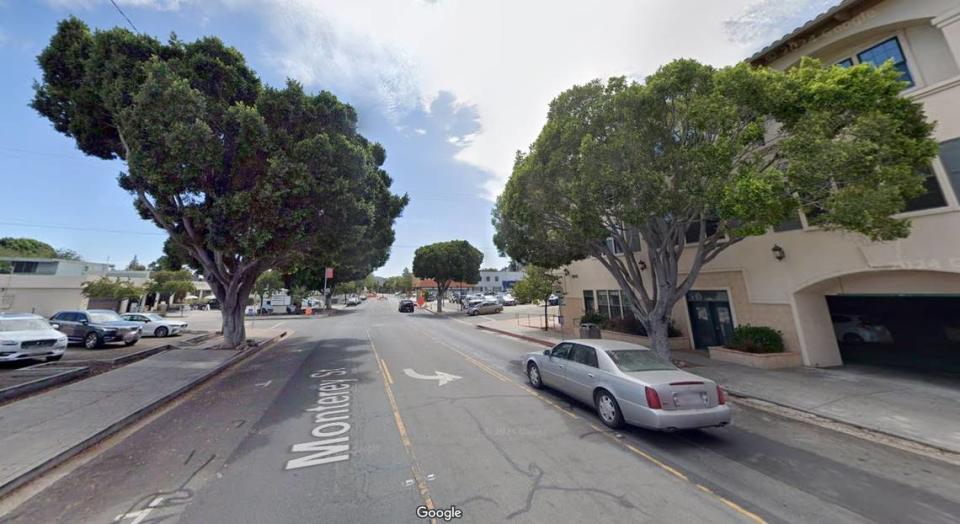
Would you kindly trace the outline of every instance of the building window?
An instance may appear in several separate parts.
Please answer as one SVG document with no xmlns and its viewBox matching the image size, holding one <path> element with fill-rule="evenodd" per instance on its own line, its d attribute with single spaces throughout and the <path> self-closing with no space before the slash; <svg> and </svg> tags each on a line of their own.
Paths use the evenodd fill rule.
<svg viewBox="0 0 960 524">
<path fill-rule="evenodd" d="M 699 240 L 700 227 L 699 222 L 693 222 L 687 229 L 685 235 L 686 243 L 691 244 L 697 244 Z M 705 221 L 706 227 L 706 237 L 709 237 L 716 233 L 719 227 L 719 220 L 709 219 Z"/>
<path fill-rule="evenodd" d="M 940 144 L 940 158 L 954 192 L 960 201 L 960 138 L 956 138 Z"/>
<path fill-rule="evenodd" d="M 848 58 L 841 61 L 836 64 L 837 65 L 844 68 L 848 68 L 853 66 L 854 64 L 853 60 L 850 58 Z"/>
<path fill-rule="evenodd" d="M 495 282 L 499 282 L 499 276 L 494 276 L 494 280 Z"/>
<path fill-rule="evenodd" d="M 924 177 L 923 185 L 925 189 L 924 193 L 908 201 L 905 208 L 906 212 L 943 207 L 947 205 L 936 176 L 934 172 L 931 168 L 927 168 L 921 173 Z"/>
<path fill-rule="evenodd" d="M 37 273 L 39 262 L 19 261 L 14 261 L 13 264 L 13 268 L 12 272 L 15 274 L 32 274 Z"/>
<path fill-rule="evenodd" d="M 486 276 L 486 281 L 489 282 L 491 280 L 489 276 Z"/>
<path fill-rule="evenodd" d="M 594 302 L 594 291 L 588 290 L 584 290 L 584 308 L 585 312 L 595 312 L 612 319 L 623 318 L 630 311 L 628 302 L 620 290 L 595 290 L 596 302 Z"/>
<path fill-rule="evenodd" d="M 592 290 L 584 290 L 583 293 L 584 309 L 585 313 L 595 313 L 595 307 L 594 294 Z"/>
<path fill-rule="evenodd" d="M 889 60 L 893 61 L 894 68 L 900 72 L 902 80 L 908 83 L 908 87 L 915 86 L 897 37 L 893 37 L 862 52 L 857 55 L 858 60 L 862 63 L 868 63 L 878 67 Z"/>
<path fill-rule="evenodd" d="M 606 238 L 605 241 L 607 248 L 615 255 L 620 255 L 624 253 L 623 247 L 620 242 L 611 236 Z"/>
</svg>

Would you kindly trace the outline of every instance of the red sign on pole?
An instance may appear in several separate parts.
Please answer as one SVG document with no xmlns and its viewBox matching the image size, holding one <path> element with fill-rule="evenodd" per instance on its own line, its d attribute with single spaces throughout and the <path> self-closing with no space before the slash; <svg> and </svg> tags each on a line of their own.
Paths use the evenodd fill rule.
<svg viewBox="0 0 960 524">
<path fill-rule="evenodd" d="M 330 279 L 332 279 L 334 275 L 334 268 L 330 267 L 327 267 L 325 271 L 325 278 Z"/>
</svg>

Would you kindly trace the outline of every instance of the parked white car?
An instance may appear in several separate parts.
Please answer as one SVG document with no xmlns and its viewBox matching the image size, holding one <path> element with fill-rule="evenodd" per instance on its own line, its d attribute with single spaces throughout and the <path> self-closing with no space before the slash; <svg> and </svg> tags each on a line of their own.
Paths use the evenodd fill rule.
<svg viewBox="0 0 960 524">
<path fill-rule="evenodd" d="M 503 305 L 508 306 L 514 306 L 517 304 L 516 300 L 511 293 L 506 293 L 502 295 L 501 301 Z"/>
<path fill-rule="evenodd" d="M 53 328 L 45 318 L 37 315 L 24 313 L 20 314 L 12 314 L 0 313 L 0 361 L 37 360 L 56 361 L 61 359 L 68 345 L 68 339 L 66 335 Z"/>
<path fill-rule="evenodd" d="M 869 343 L 892 344 L 893 338 L 889 329 L 867 316 L 861 315 L 832 314 L 831 318 L 837 340 L 848 344 Z"/>
<path fill-rule="evenodd" d="M 142 323 L 142 335 L 146 336 L 164 337 L 181 334 L 187 327 L 188 323 L 178 320 L 168 319 L 154 313 L 129 313 L 121 315 L 123 319 L 130 321 Z"/>
</svg>

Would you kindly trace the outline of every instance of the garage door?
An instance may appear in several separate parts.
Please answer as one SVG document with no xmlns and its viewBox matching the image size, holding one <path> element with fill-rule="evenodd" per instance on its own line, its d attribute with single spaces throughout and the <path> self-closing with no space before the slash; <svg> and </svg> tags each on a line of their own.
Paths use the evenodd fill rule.
<svg viewBox="0 0 960 524">
<path fill-rule="evenodd" d="M 960 376 L 960 296 L 952 295 L 839 295 L 827 297 L 831 318 L 844 363 L 900 368 L 910 370 Z"/>
</svg>

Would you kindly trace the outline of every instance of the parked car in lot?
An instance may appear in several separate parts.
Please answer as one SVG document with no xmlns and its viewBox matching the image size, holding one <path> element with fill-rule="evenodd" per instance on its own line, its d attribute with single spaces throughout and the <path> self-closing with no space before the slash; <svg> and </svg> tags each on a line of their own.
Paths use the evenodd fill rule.
<svg viewBox="0 0 960 524">
<path fill-rule="evenodd" d="M 851 344 L 864 343 L 872 343 L 893 344 L 893 338 L 889 330 L 870 317 L 863 315 L 856 315 L 832 314 L 831 318 L 836 337 L 838 341 Z"/>
<path fill-rule="evenodd" d="M 583 339 L 565 341 L 548 350 L 526 354 L 522 360 L 530 384 L 535 388 L 552 387 L 594 407 L 604 424 L 615 429 L 626 423 L 652 429 L 669 431 L 728 425 L 731 420 L 731 412 L 725 401 L 725 393 L 715 382 L 679 369 L 646 347 L 614 340 Z"/>
<path fill-rule="evenodd" d="M 402 299 L 399 304 L 399 312 L 403 313 L 408 312 L 413 313 L 415 310 L 415 305 L 413 301 L 408 299 Z"/>
<path fill-rule="evenodd" d="M 163 317 L 155 313 L 128 313 L 120 316 L 125 320 L 136 322 L 141 324 L 143 336 L 153 336 L 161 338 L 173 335 L 178 335 L 187 328 L 187 323 L 179 320 L 169 319 Z"/>
<path fill-rule="evenodd" d="M 495 300 L 492 301 L 486 300 L 472 305 L 468 307 L 467 312 L 468 315 L 473 316 L 484 314 L 498 313 L 503 311 L 503 306 Z"/>
<path fill-rule="evenodd" d="M 0 362 L 24 360 L 37 360 L 56 361 L 61 359 L 68 345 L 68 337 L 51 326 L 46 319 L 38 315 L 24 313 L 14 314 L 0 313 Z"/>
<path fill-rule="evenodd" d="M 514 306 L 518 303 L 511 293 L 504 293 L 501 298 L 501 303 L 506 306 Z"/>
<path fill-rule="evenodd" d="M 126 321 L 116 312 L 109 310 L 79 310 L 77 311 L 61 311 L 51 317 L 51 324 L 54 328 L 67 335 L 69 342 L 82 344 L 86 349 L 94 349 L 111 342 L 121 342 L 127 346 L 135 344 L 141 337 L 141 323 Z"/>
<path fill-rule="evenodd" d="M 553 306 L 559 305 L 560 297 L 556 294 L 551 294 L 548 298 L 548 305 Z"/>
<path fill-rule="evenodd" d="M 358 306 L 361 302 L 359 297 L 355 295 L 351 295 L 347 297 L 345 306 Z"/>
</svg>

